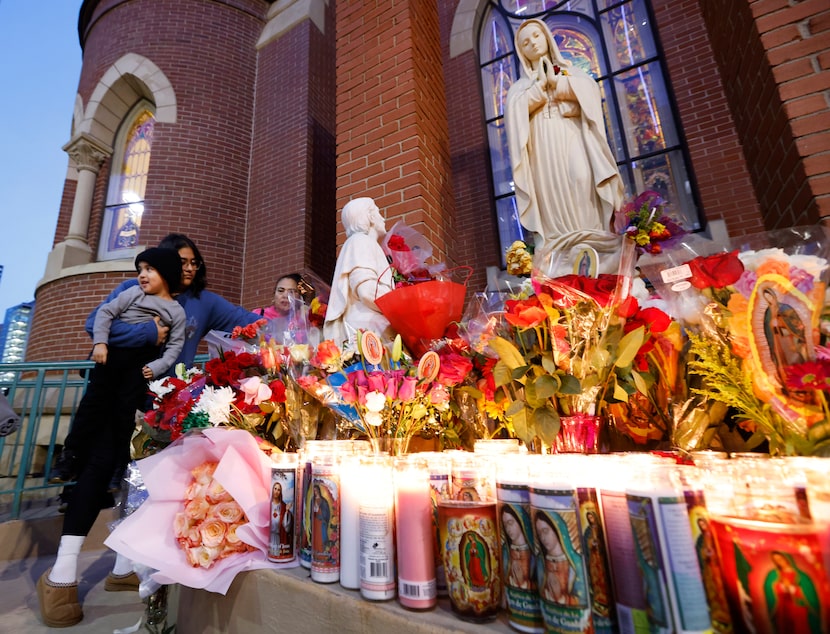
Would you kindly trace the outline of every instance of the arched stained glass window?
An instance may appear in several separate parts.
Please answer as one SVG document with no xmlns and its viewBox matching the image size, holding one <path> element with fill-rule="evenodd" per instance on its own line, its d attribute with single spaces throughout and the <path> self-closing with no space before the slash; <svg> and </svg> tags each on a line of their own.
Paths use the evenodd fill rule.
<svg viewBox="0 0 830 634">
<path fill-rule="evenodd" d="M 151 106 L 145 102 L 135 107 L 124 121 L 117 139 L 107 197 L 98 258 L 102 260 L 132 257 L 139 243 L 140 228 L 144 207 L 144 198 L 150 160 L 154 121 L 154 116 Z"/>
<path fill-rule="evenodd" d="M 521 74 L 513 40 L 520 23 L 529 18 L 539 18 L 547 23 L 563 56 L 596 78 L 601 92 L 608 139 L 624 182 L 627 200 L 648 189 L 656 190 L 667 202 L 669 212 L 689 230 L 701 229 L 701 221 L 694 197 L 686 147 L 676 119 L 653 29 L 653 21 L 647 0 L 489 0 L 481 26 L 479 44 L 484 106 L 486 114 L 495 202 L 502 252 L 516 239 L 529 239 L 519 221 L 515 200 L 503 115 L 507 90 Z"/>
</svg>

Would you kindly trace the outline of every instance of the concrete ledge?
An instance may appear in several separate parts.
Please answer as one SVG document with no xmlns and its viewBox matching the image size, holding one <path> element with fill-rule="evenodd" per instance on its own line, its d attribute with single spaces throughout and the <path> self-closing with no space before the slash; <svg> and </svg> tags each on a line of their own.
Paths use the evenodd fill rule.
<svg viewBox="0 0 830 634">
<path fill-rule="evenodd" d="M 462 621 L 452 613 L 447 599 L 440 600 L 436 610 L 416 612 L 403 609 L 396 600 L 384 602 L 372 602 L 362 599 L 358 591 L 344 589 L 338 584 L 320 584 L 312 581 L 305 567 L 286 570 L 261 570 L 238 574 L 225 596 L 181 586 L 178 607 L 177 630 L 179 634 L 227 634 L 257 632 L 290 632 L 294 634 L 356 633 L 375 634 L 392 632 L 396 634 L 477 633 L 506 633 L 515 631 L 508 626 L 504 612 L 495 622 L 483 625 Z"/>
</svg>

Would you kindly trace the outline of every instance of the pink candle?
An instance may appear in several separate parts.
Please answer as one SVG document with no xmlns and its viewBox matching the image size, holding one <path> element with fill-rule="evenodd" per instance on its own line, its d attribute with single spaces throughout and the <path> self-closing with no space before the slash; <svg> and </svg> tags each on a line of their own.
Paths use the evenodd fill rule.
<svg viewBox="0 0 830 634">
<path fill-rule="evenodd" d="M 430 492 L 429 472 L 425 461 L 412 456 L 397 458 L 395 466 L 395 495 L 397 541 L 398 595 L 400 604 L 405 608 L 422 610 L 433 608 L 437 603 L 437 592 L 433 548 L 432 525 L 432 510 Z"/>
</svg>

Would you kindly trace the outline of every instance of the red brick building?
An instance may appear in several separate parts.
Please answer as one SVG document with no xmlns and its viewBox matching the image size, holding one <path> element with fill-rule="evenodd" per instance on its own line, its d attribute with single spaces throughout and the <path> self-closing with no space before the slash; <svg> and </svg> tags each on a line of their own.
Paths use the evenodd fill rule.
<svg viewBox="0 0 830 634">
<path fill-rule="evenodd" d="M 209 288 L 244 306 L 268 304 L 277 274 L 303 269 L 329 281 L 340 242 L 338 212 L 352 196 L 374 196 L 391 226 L 398 218 L 419 229 L 434 245 L 438 259 L 474 268 L 470 289 L 483 290 L 486 267 L 501 266 L 511 194 L 499 154 L 500 93 L 489 82 L 511 76 L 512 26 L 535 11 L 553 7 L 544 17 L 582 51 L 604 88 L 611 140 L 631 195 L 669 175 L 685 216 L 702 229 L 734 235 L 813 222 L 830 213 L 830 10 L 825 0 L 648 0 L 556 2 L 505 0 L 413 0 L 409 2 L 328 0 L 85 0 L 77 24 L 84 57 L 70 137 L 64 145 L 70 159 L 53 249 L 39 287 L 27 355 L 29 361 L 85 358 L 90 345 L 81 325 L 87 314 L 117 283 L 134 274 L 133 255 L 173 230 L 195 239 L 209 266 Z M 639 114 L 653 105 L 653 118 L 644 123 Z M 650 162 L 667 168 L 648 172 Z"/>
</svg>

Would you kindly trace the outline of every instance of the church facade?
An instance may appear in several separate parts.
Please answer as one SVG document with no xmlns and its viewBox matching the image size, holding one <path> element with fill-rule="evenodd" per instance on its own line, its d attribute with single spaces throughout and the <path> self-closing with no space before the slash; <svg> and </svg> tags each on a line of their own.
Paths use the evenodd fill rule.
<svg viewBox="0 0 830 634">
<path fill-rule="evenodd" d="M 338 213 L 352 197 L 373 196 L 389 226 L 400 220 L 422 232 L 448 266 L 472 266 L 469 291 L 485 290 L 487 269 L 500 270 L 506 246 L 523 234 L 516 220 L 502 124 L 504 94 L 518 72 L 511 37 L 523 19 L 538 16 L 549 24 L 564 52 L 596 77 L 602 88 L 609 139 L 631 198 L 646 189 L 658 190 L 688 227 L 712 235 L 739 236 L 766 229 L 814 223 L 830 213 L 830 10 L 820 1 L 752 0 L 678 2 L 674 0 L 413 0 L 405 2 L 323 0 L 85 0 L 77 24 L 84 57 L 69 138 L 63 140 L 69 163 L 52 251 L 37 290 L 27 361 L 85 359 L 91 346 L 82 326 L 87 315 L 119 282 L 134 275 L 133 256 L 171 232 L 185 233 L 197 243 L 206 261 L 210 289 L 248 308 L 269 304 L 277 276 L 297 270 L 329 282 L 342 236 Z"/>
</svg>

